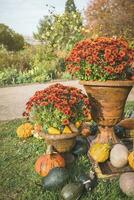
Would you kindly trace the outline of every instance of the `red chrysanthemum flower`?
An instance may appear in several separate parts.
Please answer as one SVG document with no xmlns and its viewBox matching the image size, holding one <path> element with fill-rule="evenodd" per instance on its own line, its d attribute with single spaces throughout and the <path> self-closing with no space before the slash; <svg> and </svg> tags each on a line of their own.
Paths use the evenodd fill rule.
<svg viewBox="0 0 134 200">
<path fill-rule="evenodd" d="M 59 84 L 54 84 L 43 90 L 35 92 L 35 93 L 29 100 L 26 104 L 26 110 L 23 115 L 28 117 L 34 122 L 38 124 L 39 123 L 40 124 L 41 123 L 43 127 L 54 126 L 56 125 L 54 124 L 66 125 L 70 122 L 73 123 L 78 120 L 81 119 L 81 121 L 85 119 L 85 117 L 90 110 L 90 104 L 87 96 L 81 92 L 82 91 L 78 89 L 73 87 L 66 86 Z M 86 110 L 82 110 L 84 106 Z"/>
<path fill-rule="evenodd" d="M 127 41 L 121 38 L 115 38 L 99 37 L 101 38 L 83 40 L 77 43 L 71 51 L 69 55 L 65 60 L 67 69 L 69 72 L 82 80 L 98 80 L 103 78 L 103 80 L 114 79 L 114 80 L 119 79 L 125 78 L 130 78 L 133 74 L 130 74 L 132 75 L 128 77 L 127 74 L 127 70 L 131 68 L 132 68 L 132 64 L 134 61 L 134 50 L 130 49 L 128 45 Z M 108 66 L 110 67 L 105 67 Z"/>
</svg>

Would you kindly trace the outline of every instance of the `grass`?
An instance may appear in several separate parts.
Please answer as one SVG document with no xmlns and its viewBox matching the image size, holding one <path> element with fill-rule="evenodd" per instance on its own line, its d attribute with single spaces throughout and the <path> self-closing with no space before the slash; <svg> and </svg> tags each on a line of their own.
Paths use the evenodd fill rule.
<svg viewBox="0 0 134 200">
<path fill-rule="evenodd" d="M 51 191 L 43 191 L 40 185 L 42 179 L 35 173 L 34 169 L 34 165 L 35 161 L 40 154 L 44 153 L 46 146 L 44 141 L 32 137 L 25 140 L 20 140 L 16 135 L 16 129 L 24 120 L 14 120 L 9 122 L 0 122 L 0 137 L 1 135 L 0 144 L 0 152 L 1 150 L 0 159 L 0 171 L 1 175 L 0 182 L 1 187 L 0 188 L 0 200 L 61 200 L 59 195 L 60 191 L 55 192 Z M 103 181 L 104 180 L 99 180 L 96 188 L 91 192 L 84 194 L 81 198 L 81 200 L 128 200 L 133 199 L 126 196 L 121 192 L 119 188 L 118 179 L 111 181 L 107 180 Z M 82 172 L 88 172 L 91 168 L 91 163 L 87 160 L 86 156 L 82 156 L 77 159 L 74 164 L 69 167 L 70 178 L 70 182 L 77 176 Z M 134 103 L 130 103 L 127 105 L 127 109 L 134 107 Z"/>
</svg>

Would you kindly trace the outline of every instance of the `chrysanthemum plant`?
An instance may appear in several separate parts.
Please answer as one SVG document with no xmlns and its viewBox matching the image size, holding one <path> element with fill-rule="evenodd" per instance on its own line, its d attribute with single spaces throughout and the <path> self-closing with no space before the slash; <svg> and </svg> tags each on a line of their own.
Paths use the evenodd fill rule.
<svg viewBox="0 0 134 200">
<path fill-rule="evenodd" d="M 128 45 L 127 41 L 121 38 L 115 38 L 99 37 L 101 38 L 93 39 L 89 39 L 83 40 L 77 43 L 71 51 L 69 55 L 66 59 L 66 63 L 67 69 L 72 75 L 81 80 L 98 80 L 102 81 L 111 80 L 124 80 L 133 79 L 134 77 L 134 50 L 130 49 Z"/>
<path fill-rule="evenodd" d="M 52 127 L 56 128 L 61 131 L 63 130 L 65 126 L 69 125 L 71 123 L 75 124 L 78 122 L 82 122 L 86 119 L 87 119 L 89 115 L 90 107 L 89 101 L 86 95 L 81 92 L 82 91 L 73 87 L 65 86 L 64 86 L 60 84 L 54 84 L 43 90 L 39 91 L 36 92 L 29 100 L 26 105 L 26 111 L 24 112 L 24 116 L 27 116 L 31 122 L 35 123 L 33 124 L 38 124 L 42 126 L 44 131 L 47 132 L 48 128 Z"/>
</svg>

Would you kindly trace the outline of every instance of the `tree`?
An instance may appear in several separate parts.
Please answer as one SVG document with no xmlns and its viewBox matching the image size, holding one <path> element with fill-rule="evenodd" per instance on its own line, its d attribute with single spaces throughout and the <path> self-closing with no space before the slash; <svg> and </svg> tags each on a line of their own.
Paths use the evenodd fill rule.
<svg viewBox="0 0 134 200">
<path fill-rule="evenodd" d="M 50 12 L 50 15 L 45 16 L 39 23 L 38 30 L 38 32 L 34 34 L 34 37 L 39 40 L 43 42 L 54 50 L 54 49 L 59 50 L 60 50 L 71 47 L 71 45 L 78 41 L 80 39 L 81 39 L 82 18 L 79 12 L 77 12 L 71 11 L 70 13 L 66 12 L 60 15 L 59 14 L 55 14 Z"/>
<path fill-rule="evenodd" d="M 86 25 L 93 37 L 95 35 L 102 36 L 122 36 L 130 40 L 134 40 L 134 33 L 133 29 L 134 25 L 134 1 L 132 0 L 94 0 L 90 1 L 88 6 L 85 12 L 86 21 Z"/>
<path fill-rule="evenodd" d="M 0 45 L 3 45 L 7 50 L 12 51 L 17 51 L 23 49 L 24 45 L 24 40 L 23 36 L 22 36 L 14 31 L 4 24 L 0 24 Z"/>
<path fill-rule="evenodd" d="M 76 7 L 74 1 L 75 0 L 67 0 L 65 6 L 65 12 L 69 12 L 68 13 L 72 12 L 76 12 Z"/>
</svg>

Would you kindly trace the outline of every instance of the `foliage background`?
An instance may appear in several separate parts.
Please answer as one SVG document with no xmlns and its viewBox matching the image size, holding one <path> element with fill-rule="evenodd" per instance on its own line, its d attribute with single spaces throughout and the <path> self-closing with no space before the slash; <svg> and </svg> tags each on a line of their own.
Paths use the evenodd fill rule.
<svg viewBox="0 0 134 200">
<path fill-rule="evenodd" d="M 87 27 L 88 28 L 90 37 L 91 36 L 107 36 L 111 37 L 113 36 L 124 37 L 130 41 L 134 41 L 134 33 L 133 29 L 134 25 L 134 1 L 122 0 L 91 0 L 88 5 L 85 11 L 86 28 Z"/>
<path fill-rule="evenodd" d="M 64 59 L 70 50 L 74 45 L 77 42 L 88 37 L 105 36 L 122 36 L 127 38 L 130 43 L 130 47 L 134 48 L 134 34 L 133 30 L 134 24 L 134 1 L 116 0 L 95 0 L 89 1 L 89 4 L 86 9 L 84 19 L 83 14 L 78 11 L 75 5 L 74 0 L 67 0 L 65 6 L 64 12 L 60 14 L 55 13 L 55 8 L 52 6 L 46 6 L 49 11 L 49 14 L 39 21 L 37 32 L 33 34 L 35 38 L 41 43 L 35 46 L 26 43 L 21 35 L 16 33 L 10 28 L 4 24 L 0 24 L 0 86 L 11 85 L 25 83 L 43 82 L 55 79 L 71 79 L 74 78 L 65 72 L 65 64 Z"/>
<path fill-rule="evenodd" d="M 24 40 L 23 36 L 17 33 L 4 24 L 0 24 L 0 45 L 4 45 L 5 48 L 10 51 L 18 51 L 22 49 L 23 49 L 25 43 Z"/>
<path fill-rule="evenodd" d="M 65 67 L 64 58 L 66 57 L 67 53 L 72 47 L 76 42 L 83 38 L 82 30 L 83 28 L 82 23 L 82 19 L 81 14 L 77 11 L 73 0 L 67 0 L 65 7 L 65 10 L 63 14 L 55 14 L 53 6 L 48 7 L 49 11 L 49 15 L 45 16 L 39 23 L 37 33 L 34 33 L 34 37 L 39 40 L 41 44 L 34 46 L 26 44 L 24 45 L 23 49 L 18 52 L 12 51 L 6 48 L 4 41 L 0 49 L 0 85 L 18 84 L 22 83 L 41 82 L 49 81 L 49 80 L 62 78 L 67 79 L 71 79 L 71 76 L 65 72 Z M 6 39 L 6 34 L 4 34 Z"/>
</svg>

